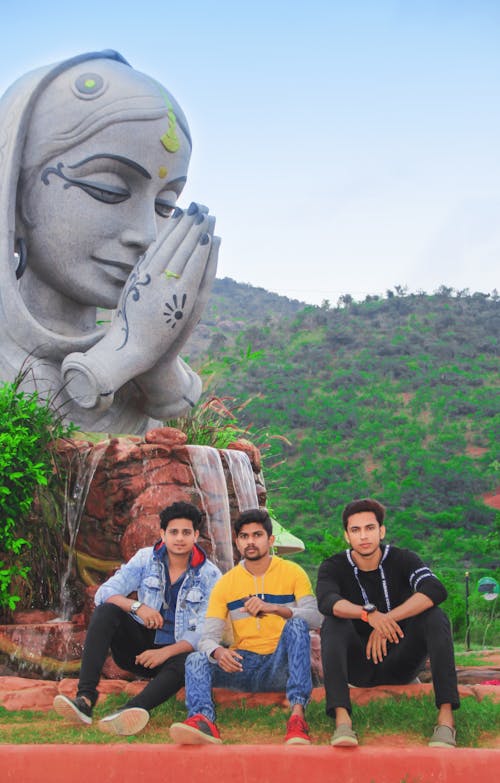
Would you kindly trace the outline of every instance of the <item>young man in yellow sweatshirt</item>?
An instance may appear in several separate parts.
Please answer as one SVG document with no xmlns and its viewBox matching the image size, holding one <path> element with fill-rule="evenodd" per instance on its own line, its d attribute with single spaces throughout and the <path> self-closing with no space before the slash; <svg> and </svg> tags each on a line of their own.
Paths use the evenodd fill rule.
<svg viewBox="0 0 500 783">
<path fill-rule="evenodd" d="M 199 652 L 189 655 L 186 664 L 186 689 L 187 721 L 171 725 L 170 734 L 174 741 L 181 744 L 218 743 L 222 741 L 215 723 L 215 711 L 211 691 L 213 686 L 249 692 L 286 691 L 291 710 L 285 740 L 287 744 L 310 744 L 309 730 L 305 718 L 305 707 L 312 691 L 309 629 L 319 628 L 322 621 L 308 576 L 298 564 L 271 555 L 270 550 L 274 541 L 271 518 L 265 509 L 252 509 L 242 513 L 235 524 L 236 544 L 242 560 L 219 580 L 211 593 L 203 635 L 198 647 Z M 231 624 L 234 640 L 229 648 L 221 644 L 228 619 Z"/>
</svg>

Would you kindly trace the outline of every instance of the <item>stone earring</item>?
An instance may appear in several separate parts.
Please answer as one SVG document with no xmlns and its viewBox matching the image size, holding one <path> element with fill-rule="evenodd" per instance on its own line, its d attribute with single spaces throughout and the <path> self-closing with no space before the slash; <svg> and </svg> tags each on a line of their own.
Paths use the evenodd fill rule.
<svg viewBox="0 0 500 783">
<path fill-rule="evenodd" d="M 16 269 L 16 279 L 20 279 L 24 273 L 27 265 L 27 249 L 26 244 L 23 238 L 18 237 L 15 242 L 15 253 L 19 258 L 18 265 Z"/>
</svg>

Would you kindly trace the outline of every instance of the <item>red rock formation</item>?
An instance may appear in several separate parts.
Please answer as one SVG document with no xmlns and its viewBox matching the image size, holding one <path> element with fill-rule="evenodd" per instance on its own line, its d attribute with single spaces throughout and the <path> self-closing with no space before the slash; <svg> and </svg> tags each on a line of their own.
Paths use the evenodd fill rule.
<svg viewBox="0 0 500 783">
<path fill-rule="evenodd" d="M 67 678 L 57 682 L 50 682 L 11 676 L 0 677 L 0 703 L 6 710 L 34 710 L 47 711 L 51 709 L 55 695 L 60 693 L 73 699 L 76 694 L 77 678 Z M 433 688 L 428 684 L 413 684 L 406 686 L 379 686 L 372 688 L 351 688 L 351 700 L 358 705 L 364 705 L 373 700 L 386 699 L 398 700 L 405 696 L 416 698 L 431 693 Z M 214 701 L 221 706 L 230 706 L 245 705 L 249 707 L 262 706 L 289 707 L 284 692 L 262 693 L 246 693 L 217 688 L 214 691 Z M 113 680 L 101 679 L 99 684 L 100 700 L 105 700 L 108 694 L 123 693 L 131 697 L 142 691 L 146 684 L 142 679 L 128 682 L 122 678 Z M 500 690 L 498 686 L 473 685 L 460 687 L 460 698 L 473 698 L 480 701 L 487 696 L 495 702 L 500 704 Z M 311 701 L 320 702 L 325 698 L 324 687 L 315 687 L 311 694 Z M 175 697 L 184 704 L 186 692 L 182 688 Z"/>
<path fill-rule="evenodd" d="M 57 617 L 57 611 L 49 611 L 44 607 L 36 614 L 17 611 L 14 625 L 0 626 L 0 662 L 15 670 L 18 662 L 45 676 L 60 676 L 62 672 L 72 673 L 78 666 L 86 626 L 92 610 L 94 590 L 123 562 L 127 561 L 140 547 L 151 545 L 159 539 L 159 512 L 174 501 L 185 500 L 204 510 L 204 501 L 197 487 L 186 446 L 186 435 L 179 430 L 166 427 L 149 431 L 144 439 L 125 436 L 95 443 L 84 439 L 59 442 L 59 451 L 68 467 L 70 478 L 70 492 L 74 491 L 76 482 L 85 485 L 81 468 L 87 468 L 96 452 L 100 454 L 86 499 L 77 537 L 70 583 L 72 595 L 78 598 L 72 623 L 53 624 L 48 621 Z M 262 478 L 259 451 L 248 441 L 241 441 L 230 446 L 242 450 L 249 456 L 260 501 L 265 503 L 265 489 Z M 227 465 L 222 459 L 229 496 L 230 515 L 233 522 L 239 511 Z M 210 558 L 212 554 L 212 544 L 206 530 L 201 529 L 200 542 Z M 123 678 L 124 673 L 110 662 L 105 669 L 107 676 Z M 43 517 L 37 522 L 43 525 Z"/>
</svg>

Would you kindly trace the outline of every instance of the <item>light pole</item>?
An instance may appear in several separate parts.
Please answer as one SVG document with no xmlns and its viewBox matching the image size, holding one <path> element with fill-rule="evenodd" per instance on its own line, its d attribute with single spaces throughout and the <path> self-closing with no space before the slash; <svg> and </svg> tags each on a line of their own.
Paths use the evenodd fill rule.
<svg viewBox="0 0 500 783">
<path fill-rule="evenodd" d="M 465 645 L 466 651 L 470 651 L 471 648 L 470 643 L 470 628 L 469 605 L 469 571 L 465 571 L 465 606 L 466 624 Z"/>
</svg>

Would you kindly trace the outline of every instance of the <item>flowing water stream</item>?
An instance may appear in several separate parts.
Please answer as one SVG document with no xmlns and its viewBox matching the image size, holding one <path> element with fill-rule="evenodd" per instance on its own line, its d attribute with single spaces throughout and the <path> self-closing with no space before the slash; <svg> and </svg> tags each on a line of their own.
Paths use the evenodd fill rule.
<svg viewBox="0 0 500 783">
<path fill-rule="evenodd" d="M 231 476 L 239 510 L 241 512 L 250 509 L 257 509 L 259 505 L 254 475 L 250 460 L 247 454 L 241 451 L 224 449 L 223 452 Z"/>
<path fill-rule="evenodd" d="M 73 457 L 67 475 L 64 500 L 64 531 L 67 544 L 67 564 L 61 578 L 60 589 L 60 600 L 59 617 L 54 621 L 69 620 L 73 612 L 69 582 L 72 569 L 76 542 L 84 509 L 90 486 L 100 460 L 108 444 L 108 440 L 89 445 L 86 449 L 77 451 Z"/>
<path fill-rule="evenodd" d="M 200 493 L 207 520 L 207 530 L 213 546 L 213 560 L 223 573 L 233 567 L 234 563 L 232 539 L 232 530 L 226 481 L 219 451 L 212 447 L 207 446 L 187 445 L 187 449 L 196 486 Z"/>
</svg>

